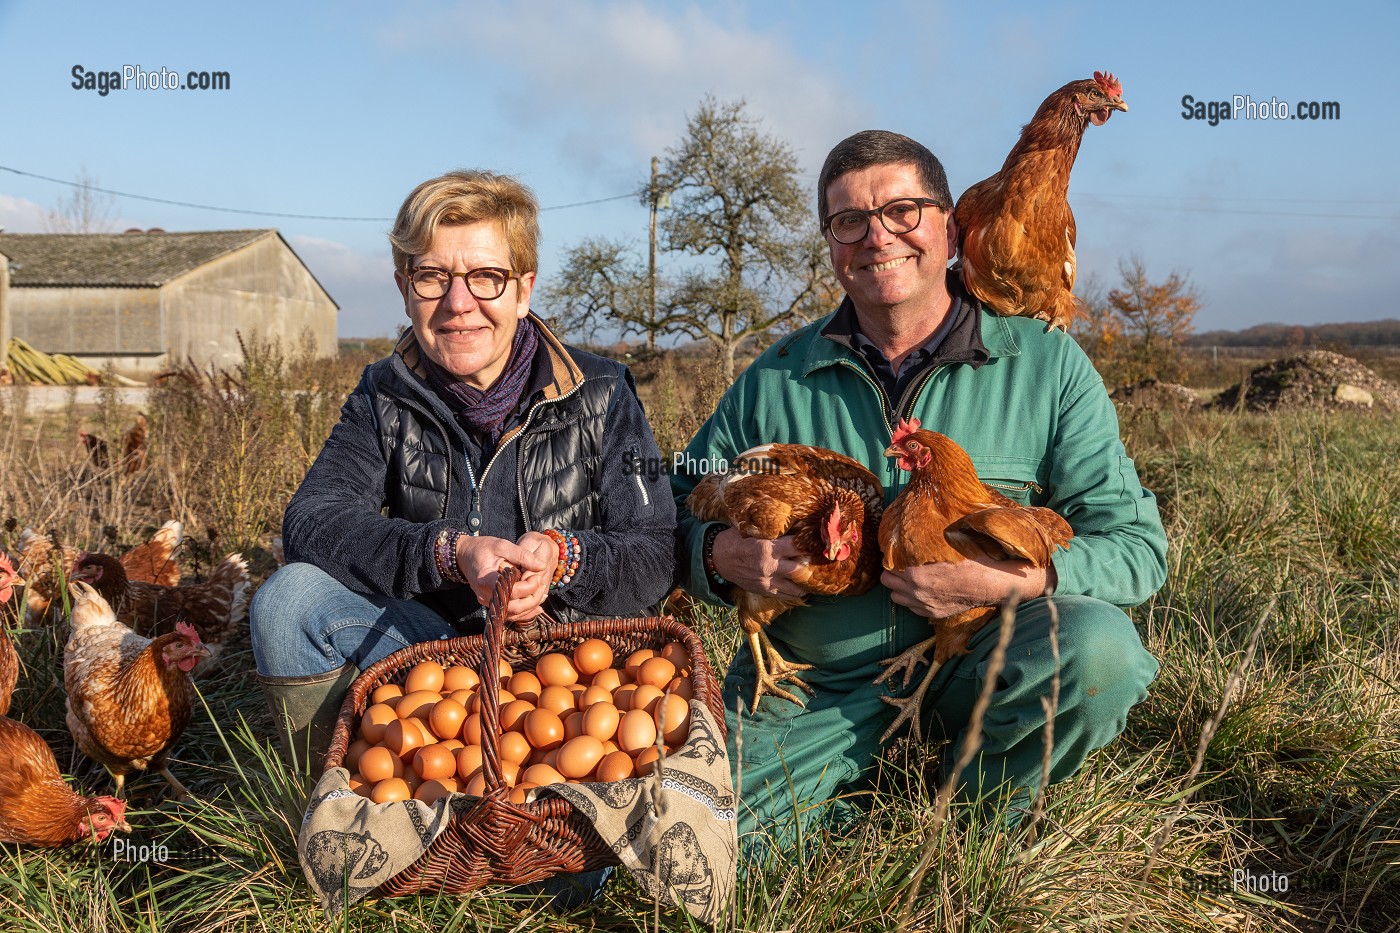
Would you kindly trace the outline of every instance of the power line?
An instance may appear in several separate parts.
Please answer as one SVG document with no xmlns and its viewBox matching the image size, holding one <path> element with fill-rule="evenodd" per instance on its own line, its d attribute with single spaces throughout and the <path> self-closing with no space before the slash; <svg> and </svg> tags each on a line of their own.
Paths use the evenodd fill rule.
<svg viewBox="0 0 1400 933">
<path fill-rule="evenodd" d="M 276 218 L 360 222 L 392 222 L 392 217 L 365 217 L 305 214 L 237 209 L 182 201 L 124 192 L 92 185 L 64 180 L 0 165 L 0 169 L 18 175 L 119 197 L 176 206 L 227 213 Z M 625 194 L 580 202 L 542 207 L 541 211 L 560 210 L 638 197 L 634 192 Z"/>
</svg>

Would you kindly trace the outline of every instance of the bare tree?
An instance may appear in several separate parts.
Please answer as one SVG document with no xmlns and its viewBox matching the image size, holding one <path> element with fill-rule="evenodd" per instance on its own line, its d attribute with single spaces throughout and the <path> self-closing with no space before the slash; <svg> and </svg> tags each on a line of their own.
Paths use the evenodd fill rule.
<svg viewBox="0 0 1400 933">
<path fill-rule="evenodd" d="M 673 271 L 659 281 L 654 316 L 650 301 L 651 276 L 627 248 L 609 241 L 589 240 L 569 252 L 566 266 L 550 296 L 560 301 L 560 320 L 597 327 L 600 314 L 625 332 L 646 334 L 650 345 L 661 335 L 682 335 L 710 343 L 722 358 L 725 378 L 733 381 L 737 349 L 751 338 L 764 339 L 780 329 L 804 322 L 835 307 L 841 293 L 825 255 L 825 247 L 810 213 L 811 198 L 799 183 L 797 159 L 787 144 L 761 131 L 742 101 L 725 103 L 706 97 L 688 121 L 684 138 L 667 152 L 655 181 L 639 187 L 642 203 L 654 204 L 660 190 L 671 201 L 660 222 L 663 256 Z"/>
<path fill-rule="evenodd" d="M 1117 355 L 1124 369 L 1123 376 L 1129 383 L 1151 378 L 1176 381 L 1182 377 L 1185 367 L 1183 339 L 1192 332 L 1194 317 L 1201 305 L 1198 295 L 1184 276 L 1174 272 L 1163 282 L 1155 284 L 1148 281 L 1144 260 L 1135 255 L 1118 263 L 1123 287 L 1110 290 L 1107 297 L 1108 304 L 1122 324 L 1122 346 Z"/>
<path fill-rule="evenodd" d="M 115 228 L 115 196 L 98 190 L 97 178 L 90 176 L 85 168 L 79 173 L 68 196 L 60 199 L 54 209 L 46 212 L 42 225 L 46 233 L 101 233 L 112 232 Z"/>
</svg>

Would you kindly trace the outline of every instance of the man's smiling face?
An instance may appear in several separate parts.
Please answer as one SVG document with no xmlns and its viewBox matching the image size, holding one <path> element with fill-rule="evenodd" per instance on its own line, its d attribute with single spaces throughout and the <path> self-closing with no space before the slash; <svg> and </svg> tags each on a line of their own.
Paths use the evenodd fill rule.
<svg viewBox="0 0 1400 933">
<path fill-rule="evenodd" d="M 878 217 L 872 216 L 866 236 L 854 244 L 842 244 L 827 236 L 833 268 L 844 289 L 859 310 L 866 313 L 885 312 L 899 308 L 939 312 L 948 302 L 945 278 L 947 263 L 956 253 L 956 229 L 950 214 L 926 205 L 919 225 L 910 233 L 889 234 Z M 827 190 L 828 214 L 851 209 L 870 210 L 901 198 L 932 197 L 922 183 L 914 163 L 893 163 L 847 172 L 830 183 Z"/>
</svg>

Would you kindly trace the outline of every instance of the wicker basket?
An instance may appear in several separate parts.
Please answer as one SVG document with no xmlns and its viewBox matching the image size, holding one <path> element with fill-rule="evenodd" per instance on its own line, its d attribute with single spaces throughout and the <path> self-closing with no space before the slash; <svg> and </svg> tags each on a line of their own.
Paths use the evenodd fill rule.
<svg viewBox="0 0 1400 933">
<path fill-rule="evenodd" d="M 618 858 L 570 802 L 554 795 L 521 804 L 510 803 L 500 767 L 498 662 L 503 658 L 517 670 L 533 670 L 538 657 L 552 651 L 569 653 L 586 638 L 598 638 L 608 643 L 619 659 L 640 648 L 658 649 L 669 640 L 683 642 L 692 660 L 694 697 L 709 709 L 720 729 L 724 729 L 722 697 L 697 635 L 670 616 L 598 620 L 506 631 L 502 611 L 517 572 L 509 567 L 502 570 L 488 610 L 484 635 L 425 642 L 402 649 L 371 666 L 355 680 L 341 709 L 327 754 L 327 767 L 340 767 L 356 726 L 374 689 L 387 683 L 402 683 L 412 667 L 423 660 L 474 667 L 481 676 L 483 771 L 487 788 L 482 798 L 453 794 L 451 822 L 417 862 L 378 887 L 380 895 L 399 896 L 430 890 L 461 894 L 493 883 L 520 884 L 563 872 L 578 872 L 619 864 Z"/>
</svg>

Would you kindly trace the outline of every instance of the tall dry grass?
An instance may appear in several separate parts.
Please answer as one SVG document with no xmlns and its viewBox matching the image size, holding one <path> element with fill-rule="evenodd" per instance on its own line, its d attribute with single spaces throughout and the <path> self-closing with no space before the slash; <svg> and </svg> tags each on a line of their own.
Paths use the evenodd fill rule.
<svg viewBox="0 0 1400 933">
<path fill-rule="evenodd" d="M 1133 614 L 1163 671 L 1120 740 L 1095 754 L 1074 779 L 1048 789 L 1041 815 L 1013 831 L 940 798 L 930 754 L 958 752 L 905 747 L 888 760 L 866 818 L 849 832 L 810 835 L 788 859 L 747 866 L 726 930 L 851 930 L 1388 930 L 1400 914 L 1400 509 L 1389 474 L 1400 439 L 1400 418 L 1374 414 L 1161 413 L 1123 419 L 1127 443 L 1148 486 L 1159 493 L 1169 531 L 1171 572 L 1164 590 Z M 331 925 L 310 898 L 294 853 L 303 793 L 277 760 L 245 641 L 236 644 L 199 683 L 204 704 L 175 753 L 174 769 L 197 795 L 188 804 L 171 802 L 158 776 L 132 786 L 132 843 L 166 846 L 165 860 L 125 861 L 111 847 L 0 851 L 0 928 L 8 930 L 191 930 L 361 931 L 690 929 L 684 915 L 661 913 L 630 879 L 618 875 L 595 904 L 562 918 L 534 899 L 499 892 L 368 901 Z M 365 361 L 283 358 L 254 340 L 237 370 L 163 388 L 150 398 L 150 466 L 132 477 L 93 470 L 76 438 L 78 428 L 117 437 L 134 415 L 110 398 L 93 410 L 26 412 L 23 389 L 8 392 L 0 442 L 2 545 L 28 524 L 80 546 L 122 549 L 171 516 L 186 522 L 194 548 L 254 551 L 261 574 L 272 568 L 262 546 Z M 12 714 L 41 731 L 76 782 L 93 792 L 109 788 L 106 776 L 74 750 L 62 723 L 61 632 L 21 633 L 24 667 Z M 662 450 L 680 449 L 713 400 L 697 401 L 698 376 L 672 362 L 642 385 Z M 686 615 L 721 670 L 740 647 L 733 615 L 697 606 Z M 1289 890 L 1259 892 L 1235 880 L 1286 876 Z"/>
</svg>

